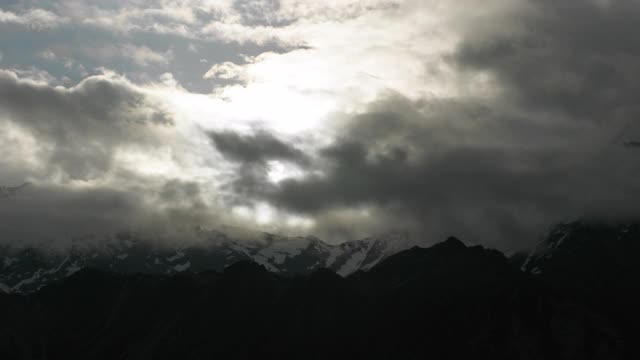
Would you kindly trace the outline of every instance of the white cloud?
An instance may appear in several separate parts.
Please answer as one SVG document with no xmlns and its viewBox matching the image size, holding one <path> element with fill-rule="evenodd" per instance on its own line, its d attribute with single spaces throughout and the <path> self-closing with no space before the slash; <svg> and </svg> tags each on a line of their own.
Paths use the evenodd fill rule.
<svg viewBox="0 0 640 360">
<path fill-rule="evenodd" d="M 170 49 L 164 52 L 160 52 L 143 45 L 137 45 L 129 43 L 119 44 L 105 45 L 98 47 L 89 48 L 85 49 L 86 55 L 95 58 L 96 60 L 125 59 L 132 61 L 136 65 L 143 67 L 151 65 L 167 65 L 173 60 L 174 56 L 173 51 Z"/>
<path fill-rule="evenodd" d="M 39 56 L 44 59 L 49 60 L 55 60 L 59 58 L 57 56 L 52 50 L 48 49 L 39 53 Z"/>
<path fill-rule="evenodd" d="M 445 58 L 455 47 L 458 41 L 457 27 L 448 13 L 459 10 L 440 1 L 333 1 L 326 4 L 295 1 L 283 1 L 278 12 L 280 18 L 296 20 L 283 26 L 246 25 L 240 22 L 213 21 L 201 31 L 229 41 L 261 43 L 272 39 L 291 47 L 302 43 L 305 47 L 286 52 L 268 52 L 251 59 L 244 64 L 224 63 L 213 65 L 204 77 L 210 78 L 242 80 L 242 84 L 233 84 L 217 90 L 216 94 L 227 101 L 213 106 L 221 113 L 248 121 L 260 121 L 282 132 L 293 133 L 331 127 L 326 121 L 337 111 L 358 111 L 381 94 L 390 91 L 399 92 L 413 99 L 428 97 L 448 98 L 489 86 L 487 78 L 456 73 Z"/>
<path fill-rule="evenodd" d="M 141 66 L 146 66 L 152 64 L 162 64 L 167 65 L 173 58 L 173 52 L 169 50 L 163 53 L 157 52 L 145 46 L 137 46 L 130 44 L 126 44 L 121 47 L 122 56 L 127 57 L 131 59 L 137 64 Z"/>
<path fill-rule="evenodd" d="M 243 81 L 243 82 L 247 80 L 246 67 L 230 62 L 224 62 L 222 63 L 213 65 L 205 74 L 203 77 L 205 79 L 215 79 L 232 80 Z"/>
<path fill-rule="evenodd" d="M 91 185 L 116 188 L 143 186 L 150 178 L 155 185 L 170 178 L 196 181 L 207 194 L 221 195 L 223 182 L 233 176 L 235 169 L 215 154 L 201 129 L 224 129 L 245 130 L 259 127 L 276 131 L 284 137 L 294 136 L 312 140 L 308 147 L 313 148 L 333 135 L 336 113 L 356 113 L 381 94 L 392 90 L 413 99 L 458 97 L 474 91 L 490 89 L 490 78 L 460 74 L 444 59 L 457 45 L 460 29 L 465 23 L 464 4 L 441 0 L 330 0 L 324 1 L 280 0 L 280 6 L 252 7 L 250 16 L 235 8 L 232 0 L 149 0 L 132 2 L 120 0 L 111 2 L 87 1 L 57 2 L 55 11 L 68 17 L 63 18 L 44 10 L 33 10 L 18 14 L 0 10 L 0 22 L 42 29 L 69 22 L 79 26 L 80 31 L 88 26 L 110 31 L 117 41 L 109 45 L 102 43 L 79 49 L 80 55 L 71 60 L 52 50 L 43 50 L 39 55 L 45 59 L 60 62 L 69 67 L 82 67 L 81 58 L 91 58 L 108 67 L 108 61 L 125 59 L 141 68 L 152 66 L 160 67 L 160 72 L 170 71 L 177 54 L 170 49 L 158 47 L 159 42 L 145 43 L 145 36 L 133 37 L 139 31 L 183 37 L 185 47 L 196 62 L 214 64 L 203 74 L 204 79 L 232 84 L 216 88 L 213 94 L 206 95 L 189 93 L 171 73 L 146 77 L 158 82 L 134 85 L 130 81 L 107 72 L 101 76 L 129 88 L 162 105 L 174 118 L 175 126 L 169 134 L 160 129 L 155 149 L 128 144 L 102 149 L 113 152 L 109 158 L 112 172 L 92 174 Z M 244 45 L 277 43 L 283 48 L 236 62 L 206 59 L 204 41 L 233 43 Z M 37 79 L 38 86 L 54 93 L 81 94 L 84 85 L 51 90 L 58 83 L 47 72 L 18 73 L 17 77 Z M 32 149 L 28 135 L 13 129 L 12 150 L 24 152 Z M 294 171 L 274 162 L 268 170 L 268 176 L 275 182 L 291 177 Z M 47 164 L 34 153 L 20 155 L 34 160 L 33 169 Z M 248 212 L 249 219 L 273 211 L 258 207 Z M 79 150 L 87 151 L 100 148 L 101 143 L 79 137 L 90 142 Z M 488 0 L 481 11 L 490 12 L 491 6 L 508 0 Z M 42 114 L 57 115 L 55 108 L 43 109 Z M 65 180 L 46 178 L 48 182 L 59 185 Z M 118 139 L 132 134 L 123 132 L 111 137 Z M 280 214 L 274 213 L 261 219 L 276 219 Z"/>
<path fill-rule="evenodd" d="M 35 8 L 37 9 L 31 9 L 19 14 L 13 12 L 0 10 L 0 23 L 9 23 L 23 25 L 35 30 L 44 30 L 56 27 L 69 21 L 69 19 L 58 15 L 47 10 Z"/>
</svg>

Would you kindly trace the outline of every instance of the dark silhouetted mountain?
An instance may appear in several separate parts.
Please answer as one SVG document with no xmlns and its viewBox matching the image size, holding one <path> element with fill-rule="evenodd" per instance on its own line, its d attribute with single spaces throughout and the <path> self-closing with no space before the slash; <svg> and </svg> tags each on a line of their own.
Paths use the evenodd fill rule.
<svg viewBox="0 0 640 360">
<path fill-rule="evenodd" d="M 559 225 L 554 228 L 549 235 L 528 258 L 522 266 L 523 270 L 538 277 L 555 291 L 571 297 L 572 301 L 586 304 L 591 309 L 609 318 L 620 331 L 625 344 L 633 344 L 640 333 L 640 270 L 639 266 L 640 248 L 640 224 L 612 224 L 588 222 L 583 221 Z M 626 358 L 640 358 L 640 352 L 634 347 L 627 347 Z"/>
<path fill-rule="evenodd" d="M 0 358 L 5 359 L 290 359 L 455 359 L 481 358 L 502 359 L 621 359 L 623 347 L 617 331 L 604 316 L 557 292 L 535 276 L 519 271 L 499 252 L 478 246 L 468 247 L 454 237 L 430 248 L 414 248 L 391 255 L 369 270 L 343 277 L 328 269 L 321 269 L 305 275 L 285 277 L 251 261 L 239 261 L 219 272 L 164 274 L 118 274 L 85 268 L 60 281 L 51 283 L 36 293 L 0 295 Z"/>
</svg>

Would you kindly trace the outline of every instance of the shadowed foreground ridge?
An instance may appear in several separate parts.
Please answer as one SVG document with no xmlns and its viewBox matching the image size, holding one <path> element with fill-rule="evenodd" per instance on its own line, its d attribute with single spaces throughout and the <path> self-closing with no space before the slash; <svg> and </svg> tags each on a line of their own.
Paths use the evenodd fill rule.
<svg viewBox="0 0 640 360">
<path fill-rule="evenodd" d="M 329 270 L 320 270 L 306 276 L 282 277 L 248 261 L 238 262 L 221 272 L 183 273 L 175 275 L 122 275 L 89 269 L 82 270 L 70 277 L 29 295 L 0 295 L 0 359 L 245 359 L 249 358 L 332 359 L 350 358 L 399 359 L 429 358 L 444 359 L 480 358 L 509 359 L 612 359 L 625 358 L 634 353 L 624 341 L 626 329 L 598 305 L 572 293 L 566 294 L 537 275 L 519 271 L 502 253 L 478 246 L 468 247 L 454 237 L 427 249 L 415 247 L 389 257 L 367 272 L 360 271 L 344 279 Z"/>
</svg>

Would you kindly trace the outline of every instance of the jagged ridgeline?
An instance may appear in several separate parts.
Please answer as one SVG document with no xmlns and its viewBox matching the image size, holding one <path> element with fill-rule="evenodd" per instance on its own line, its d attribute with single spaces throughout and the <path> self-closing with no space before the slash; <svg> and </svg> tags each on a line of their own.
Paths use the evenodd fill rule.
<svg viewBox="0 0 640 360">
<path fill-rule="evenodd" d="M 209 230 L 200 234 L 204 240 L 196 245 L 182 246 L 153 245 L 153 242 L 131 233 L 122 233 L 95 246 L 89 246 L 81 241 L 64 251 L 51 251 L 36 247 L 18 249 L 0 249 L 0 288 L 7 292 L 26 293 L 35 291 L 52 282 L 69 276 L 86 267 L 121 273 L 172 274 L 185 271 L 198 272 L 210 270 L 219 271 L 240 260 L 251 260 L 263 266 L 270 271 L 285 275 L 307 274 L 322 268 L 329 268 L 343 277 L 361 269 L 369 269 L 388 256 L 411 245 L 407 232 L 392 232 L 380 237 L 352 241 L 337 245 L 330 245 L 314 237 L 288 237 L 265 233 L 256 233 L 246 238 L 239 239 L 219 231 Z"/>
<path fill-rule="evenodd" d="M 640 226 L 575 223 L 556 227 L 545 241 L 522 262 L 506 258 L 501 252 L 477 246 L 467 246 L 455 237 L 429 248 L 414 247 L 386 256 L 371 266 L 343 276 L 322 268 L 296 275 L 273 271 L 252 259 L 244 259 L 217 271 L 132 274 L 85 268 L 29 294 L 0 294 L 0 358 L 5 359 L 248 359 L 267 358 L 290 359 L 427 359 L 635 359 L 640 355 L 636 341 L 638 335 L 640 288 L 635 258 L 639 252 Z"/>
</svg>

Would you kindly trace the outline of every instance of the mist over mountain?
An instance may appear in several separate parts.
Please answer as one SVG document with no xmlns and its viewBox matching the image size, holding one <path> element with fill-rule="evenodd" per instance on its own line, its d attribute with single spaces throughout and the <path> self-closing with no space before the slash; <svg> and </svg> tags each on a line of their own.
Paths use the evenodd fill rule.
<svg viewBox="0 0 640 360">
<path fill-rule="evenodd" d="M 93 240 L 89 246 L 89 240 L 83 238 L 70 248 L 53 250 L 42 247 L 10 248 L 0 249 L 0 285 L 6 292 L 27 293 L 36 291 L 52 282 L 66 278 L 85 268 L 92 268 L 110 272 L 127 273 L 161 274 L 165 275 L 183 272 L 221 271 L 236 262 L 243 260 L 256 262 L 270 271 L 286 276 L 309 274 L 323 268 L 330 269 L 341 276 L 347 276 L 359 270 L 368 270 L 389 256 L 413 245 L 406 232 L 392 232 L 379 237 L 347 242 L 336 245 L 330 245 L 314 237 L 288 237 L 271 234 L 234 231 L 236 236 L 214 230 L 199 230 L 200 242 L 174 246 L 167 244 L 158 244 L 130 233 L 122 233 L 109 240 Z"/>
<path fill-rule="evenodd" d="M 640 0 L 133 0 L 0 0 L 0 359 L 244 359 L 267 358 L 318 359 L 637 359 L 640 330 L 638 257 L 640 236 L 640 31 Z"/>
<path fill-rule="evenodd" d="M 387 257 L 369 269 L 342 277 L 325 268 L 292 277 L 269 271 L 254 261 L 241 260 L 219 271 L 187 272 L 172 274 L 126 274 L 86 268 L 28 295 L 0 295 L 4 321 L 0 326 L 0 355 L 14 359 L 48 358 L 55 359 L 107 359 L 115 357 L 142 359 L 184 358 L 189 359 L 221 357 L 238 359 L 273 358 L 439 358 L 489 357 L 500 359 L 629 359 L 640 353 L 634 340 L 640 315 L 637 310 L 638 269 L 627 268 L 626 257 L 636 250 L 638 226 L 621 227 L 575 223 L 559 226 L 529 258 L 521 271 L 498 251 L 477 246 L 467 247 L 459 239 L 451 238 L 430 248 L 414 247 Z M 621 255 L 595 253 L 584 249 L 614 244 Z M 559 269 L 549 261 L 556 259 L 569 266 Z M 580 284 L 602 280 L 590 288 Z M 627 275 L 621 280 L 619 268 L 625 268 Z M 609 237 L 615 234 L 629 234 L 616 240 Z M 573 263 L 563 258 L 573 252 Z"/>
</svg>

